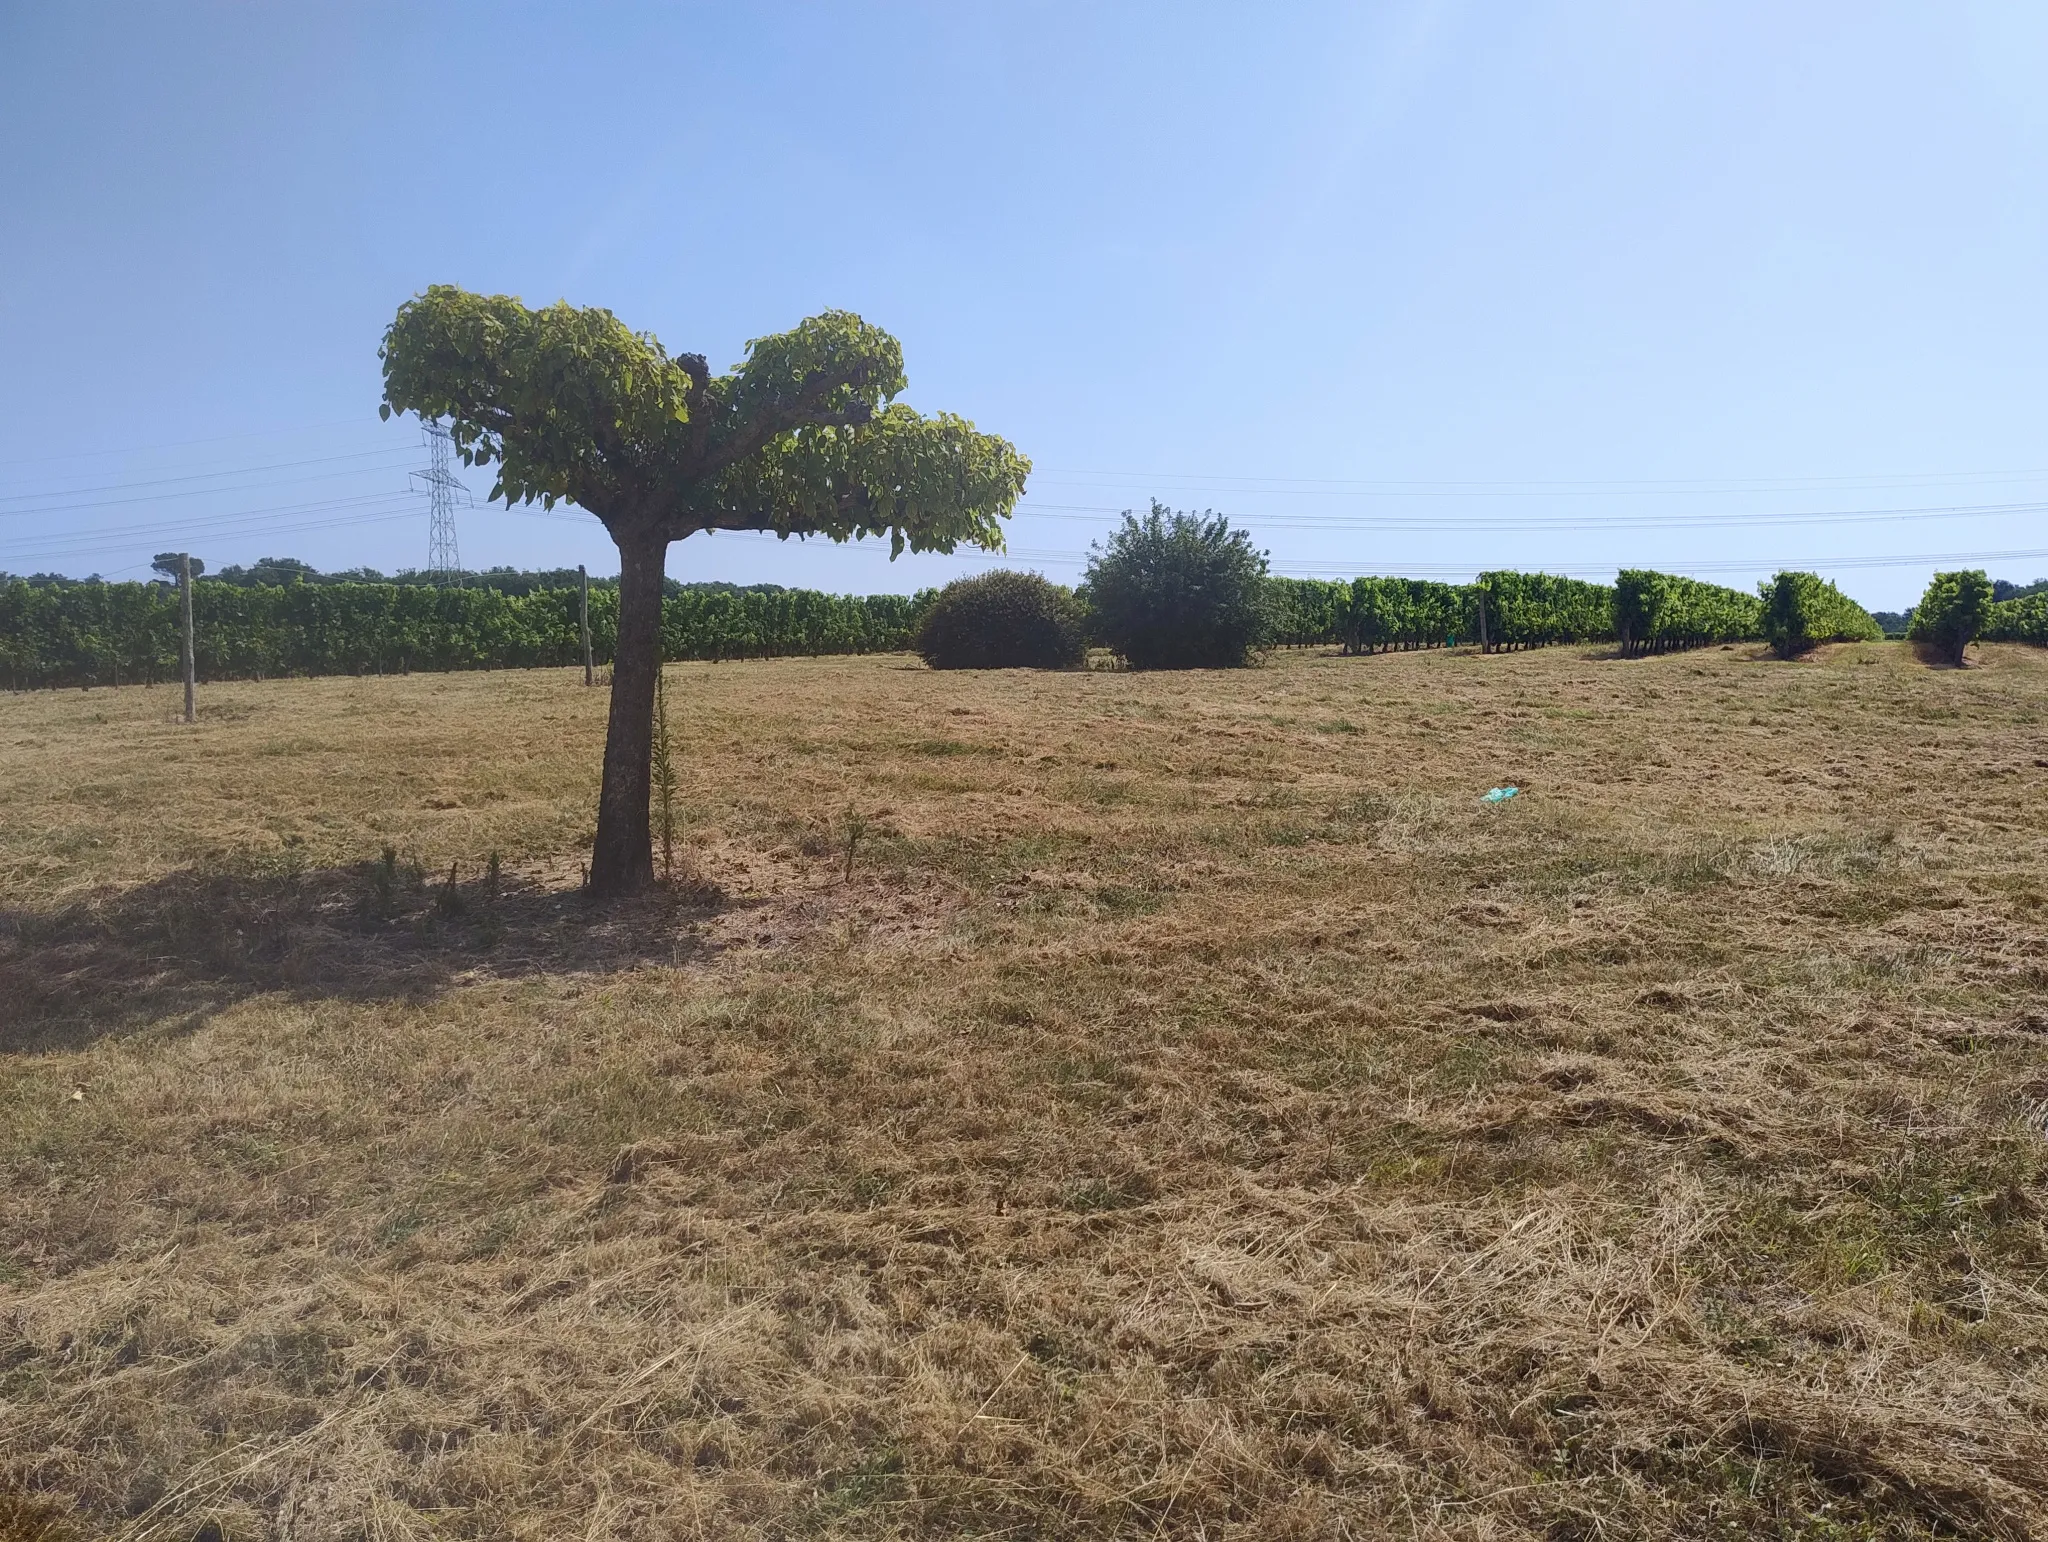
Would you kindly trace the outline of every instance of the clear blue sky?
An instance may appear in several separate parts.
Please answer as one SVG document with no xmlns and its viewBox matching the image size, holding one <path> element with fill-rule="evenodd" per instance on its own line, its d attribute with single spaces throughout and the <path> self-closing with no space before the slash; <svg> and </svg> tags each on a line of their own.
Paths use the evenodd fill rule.
<svg viewBox="0 0 2048 1542">
<path fill-rule="evenodd" d="M 914 406 L 955 410 L 1012 439 L 1037 463 L 1010 560 L 1068 579 L 1115 509 L 1160 499 L 1223 511 L 1255 531 L 1279 571 L 1463 573 L 1500 565 L 1598 573 L 1642 563 L 1747 583 L 1790 560 L 1820 565 L 1873 607 L 1911 603 L 1932 564 L 1872 559 L 1988 552 L 1995 577 L 2047 573 L 2048 8 L 2035 3 L 1547 3 L 589 6 L 0 4 L 0 569 L 138 574 L 152 552 L 185 545 L 217 565 L 274 553 L 330 567 L 423 565 L 427 519 L 405 473 L 421 463 L 417 424 L 378 424 L 377 339 L 397 304 L 432 281 L 607 307 L 667 343 L 730 364 L 748 339 L 827 307 L 851 307 L 903 338 Z M 672 576 L 906 589 L 987 563 L 726 536 L 678 544 Z M 617 565 L 594 521 L 473 508 L 460 516 L 465 563 Z M 1811 521 L 1785 515 L 1990 507 L 1998 512 Z"/>
</svg>

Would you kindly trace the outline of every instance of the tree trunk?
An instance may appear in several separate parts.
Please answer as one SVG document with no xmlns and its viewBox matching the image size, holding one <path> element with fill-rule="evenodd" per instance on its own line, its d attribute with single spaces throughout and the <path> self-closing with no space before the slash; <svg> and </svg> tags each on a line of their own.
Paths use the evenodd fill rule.
<svg viewBox="0 0 2048 1542">
<path fill-rule="evenodd" d="M 651 754 L 654 701 L 661 656 L 662 589 L 667 541 L 658 537 L 619 538 L 621 561 L 618 622 L 598 819 L 589 886 L 600 897 L 642 892 L 654 884 L 650 823 Z"/>
</svg>

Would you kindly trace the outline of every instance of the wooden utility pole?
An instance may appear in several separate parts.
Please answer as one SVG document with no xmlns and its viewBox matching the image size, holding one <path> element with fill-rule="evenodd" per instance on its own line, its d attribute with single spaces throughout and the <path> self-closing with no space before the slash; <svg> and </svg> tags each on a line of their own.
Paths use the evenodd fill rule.
<svg viewBox="0 0 2048 1542">
<path fill-rule="evenodd" d="M 1486 601 L 1486 591 L 1483 586 L 1478 589 L 1478 618 L 1483 654 L 1491 651 L 1488 635 Z"/>
<path fill-rule="evenodd" d="M 189 724 L 196 721 L 196 702 L 195 697 L 196 675 L 194 640 L 192 573 L 190 553 L 180 553 L 179 575 L 182 627 L 182 668 L 184 687 L 184 706 L 183 721 Z"/>
<path fill-rule="evenodd" d="M 594 665 L 589 618 L 589 582 L 586 566 L 579 564 L 580 594 L 580 623 L 584 665 L 584 686 L 589 687 L 594 685 Z"/>
</svg>

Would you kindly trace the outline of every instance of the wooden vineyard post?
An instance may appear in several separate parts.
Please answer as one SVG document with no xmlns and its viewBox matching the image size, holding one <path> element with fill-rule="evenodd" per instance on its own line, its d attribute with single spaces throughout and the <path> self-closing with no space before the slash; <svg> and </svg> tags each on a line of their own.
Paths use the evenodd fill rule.
<svg viewBox="0 0 2048 1542">
<path fill-rule="evenodd" d="M 196 680 L 191 559 L 189 553 L 181 553 L 179 575 L 182 629 L 182 669 L 184 688 L 183 721 L 189 724 L 196 721 L 195 684 Z"/>
<path fill-rule="evenodd" d="M 594 684 L 594 666 L 589 618 L 589 583 L 586 565 L 579 564 L 580 596 L 580 626 L 584 668 L 584 686 L 589 687 Z"/>
</svg>

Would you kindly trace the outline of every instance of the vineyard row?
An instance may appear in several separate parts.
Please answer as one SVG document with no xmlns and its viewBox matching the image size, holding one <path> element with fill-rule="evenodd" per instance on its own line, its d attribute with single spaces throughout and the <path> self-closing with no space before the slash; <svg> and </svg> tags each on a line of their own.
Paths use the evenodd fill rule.
<svg viewBox="0 0 2048 1542">
<path fill-rule="evenodd" d="M 1537 573 L 1494 571 L 1461 585 L 1385 576 L 1338 581 L 1269 579 L 1272 642 L 1284 646 L 1335 645 L 1353 654 L 1470 644 L 1498 652 L 1560 644 L 1615 642 L 1629 656 L 1766 638 L 1783 651 L 1881 635 L 1868 613 L 1813 574 L 1785 573 L 1751 593 L 1648 570 L 1623 570 L 1611 586 Z M 582 659 L 578 590 L 558 588 L 528 592 L 373 583 L 250 585 L 201 580 L 193 585 L 197 670 L 207 680 L 560 666 Z M 0 677 L 13 689 L 166 681 L 178 674 L 179 626 L 176 590 L 161 584 L 0 582 Z M 814 591 L 706 590 L 673 593 L 664 601 L 664 647 L 670 660 L 722 660 L 904 651 L 934 593 L 856 597 Z M 1984 637 L 2048 644 L 2048 594 L 1992 604 Z M 589 603 L 593 651 L 608 661 L 616 628 L 617 591 L 593 586 Z"/>
</svg>

